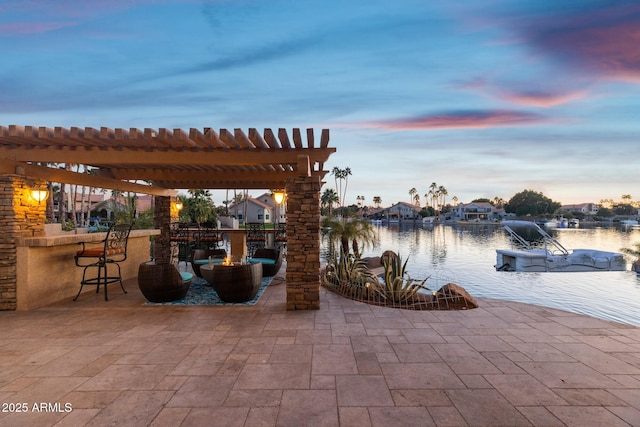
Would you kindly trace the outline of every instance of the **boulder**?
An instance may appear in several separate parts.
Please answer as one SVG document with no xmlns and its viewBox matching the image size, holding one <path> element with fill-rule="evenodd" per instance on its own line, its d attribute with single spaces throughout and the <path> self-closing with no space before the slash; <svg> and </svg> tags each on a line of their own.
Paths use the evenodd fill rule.
<svg viewBox="0 0 640 427">
<path fill-rule="evenodd" d="M 389 262 L 393 259 L 397 259 L 398 255 L 394 252 L 390 250 L 387 250 L 382 253 L 380 260 L 381 265 L 384 265 L 385 259 L 388 263 Z"/>
<path fill-rule="evenodd" d="M 382 267 L 382 265 L 380 257 L 365 257 L 361 258 L 361 260 L 368 269 L 374 269 Z"/>
<path fill-rule="evenodd" d="M 478 304 L 474 298 L 462 287 L 453 283 L 448 283 L 441 288 L 435 293 L 434 298 L 440 307 L 445 307 L 450 306 L 455 309 L 477 308 Z"/>
</svg>

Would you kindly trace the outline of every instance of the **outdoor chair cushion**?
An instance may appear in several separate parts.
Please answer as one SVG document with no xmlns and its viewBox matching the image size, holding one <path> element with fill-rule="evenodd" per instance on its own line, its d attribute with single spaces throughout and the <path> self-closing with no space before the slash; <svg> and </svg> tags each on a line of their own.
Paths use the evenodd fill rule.
<svg viewBox="0 0 640 427">
<path fill-rule="evenodd" d="M 275 265 L 276 263 L 276 259 L 266 258 L 251 258 L 250 261 L 253 262 L 259 262 L 265 265 Z"/>
<path fill-rule="evenodd" d="M 180 275 L 183 281 L 188 281 L 192 279 L 193 275 L 192 273 L 186 272 L 180 272 Z"/>
<path fill-rule="evenodd" d="M 97 248 L 89 248 L 82 250 L 76 252 L 77 256 L 86 257 L 99 257 L 104 255 L 104 247 L 99 247 Z M 106 252 L 106 256 L 111 255 L 120 254 L 125 252 L 125 248 L 116 248 L 112 249 L 108 249 Z"/>
<path fill-rule="evenodd" d="M 207 260 L 209 259 L 198 259 L 193 261 L 193 263 L 197 265 L 207 265 L 209 261 Z M 225 261 L 221 258 L 213 258 L 212 261 L 213 264 L 220 264 Z"/>
</svg>

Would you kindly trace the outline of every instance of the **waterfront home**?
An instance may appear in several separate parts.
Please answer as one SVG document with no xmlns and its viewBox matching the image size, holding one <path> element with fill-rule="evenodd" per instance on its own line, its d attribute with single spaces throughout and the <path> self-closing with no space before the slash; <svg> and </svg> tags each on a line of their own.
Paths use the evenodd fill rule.
<svg viewBox="0 0 640 427">
<path fill-rule="evenodd" d="M 398 202 L 390 207 L 389 207 L 382 210 L 383 217 L 388 219 L 390 223 L 391 222 L 398 221 L 400 222 L 405 221 L 412 221 L 416 220 L 421 219 L 420 212 L 421 208 L 420 206 L 404 202 Z"/>
<path fill-rule="evenodd" d="M 561 212 L 579 213 L 587 215 L 596 215 L 598 212 L 598 206 L 594 203 L 580 203 L 582 204 L 563 205 L 560 209 Z"/>
<path fill-rule="evenodd" d="M 490 221 L 498 219 L 500 215 L 500 212 L 504 213 L 504 210 L 495 209 L 493 205 L 487 202 L 474 202 L 466 204 L 460 203 L 454 210 L 456 218 L 463 221 Z"/>
<path fill-rule="evenodd" d="M 231 203 L 229 206 L 229 212 L 234 215 L 241 223 L 245 222 L 249 222 L 272 223 L 274 216 L 274 208 L 263 202 L 255 198 L 250 197 L 237 203 Z"/>
</svg>

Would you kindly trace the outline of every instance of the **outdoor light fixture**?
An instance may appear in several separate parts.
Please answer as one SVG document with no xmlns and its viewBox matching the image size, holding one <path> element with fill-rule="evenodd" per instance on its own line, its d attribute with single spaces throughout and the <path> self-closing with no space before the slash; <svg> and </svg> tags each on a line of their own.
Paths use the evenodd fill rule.
<svg viewBox="0 0 640 427">
<path fill-rule="evenodd" d="M 273 193 L 274 198 L 276 203 L 279 205 L 283 202 L 285 194 L 284 191 L 280 190 L 275 190 Z"/>
<path fill-rule="evenodd" d="M 179 201 L 175 201 L 177 202 L 174 202 L 174 207 L 178 212 L 182 210 L 183 208 L 183 203 Z"/>
<path fill-rule="evenodd" d="M 39 203 L 40 203 L 48 198 L 49 192 L 47 189 L 39 188 L 34 188 L 30 189 L 30 194 L 31 198 Z"/>
</svg>

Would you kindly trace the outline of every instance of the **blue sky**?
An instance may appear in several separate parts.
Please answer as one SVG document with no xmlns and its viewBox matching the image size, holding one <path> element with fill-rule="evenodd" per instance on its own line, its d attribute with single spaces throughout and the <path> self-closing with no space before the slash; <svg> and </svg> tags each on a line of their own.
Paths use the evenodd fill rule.
<svg viewBox="0 0 640 427">
<path fill-rule="evenodd" d="M 636 1 L 544 1 L 468 0 L 451 2 L 418 0 L 225 1 L 101 0 L 86 1 L 10 0 L 0 2 L 0 42 L 3 48 L 0 69 L 0 123 L 4 125 L 181 128 L 310 128 L 331 130 L 331 145 L 338 148 L 327 167 L 351 168 L 346 202 L 354 204 L 359 194 L 370 205 L 374 196 L 381 196 L 384 205 L 409 198 L 409 189 L 415 187 L 423 199 L 433 181 L 464 203 L 479 197 L 508 199 L 517 192 L 531 188 L 565 204 L 621 198 L 622 193 L 640 200 L 640 4 Z"/>
</svg>

